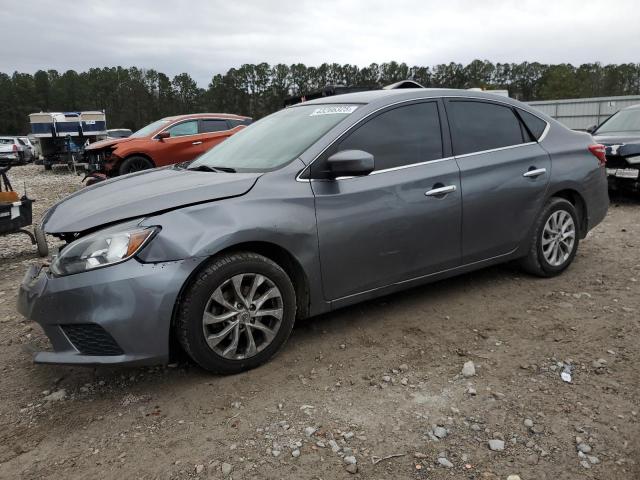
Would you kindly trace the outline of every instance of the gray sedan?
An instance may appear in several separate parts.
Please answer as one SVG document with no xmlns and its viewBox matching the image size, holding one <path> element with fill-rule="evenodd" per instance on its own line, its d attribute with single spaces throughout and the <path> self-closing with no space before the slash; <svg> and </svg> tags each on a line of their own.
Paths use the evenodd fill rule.
<svg viewBox="0 0 640 480">
<path fill-rule="evenodd" d="M 28 271 L 19 293 L 19 311 L 41 325 L 53 344 L 53 351 L 37 353 L 36 362 L 74 364 L 150 364 L 168 362 L 175 344 L 203 368 L 220 373 L 234 373 L 258 366 L 272 357 L 284 345 L 296 320 L 428 282 L 516 259 L 526 271 L 545 278 L 559 274 L 572 263 L 580 240 L 606 216 L 608 203 L 604 150 L 589 134 L 574 132 L 520 102 L 489 94 L 457 90 L 406 89 L 355 93 L 303 103 L 268 116 L 221 144 L 190 164 L 135 173 L 83 189 L 51 208 L 43 218 L 44 231 L 67 242 L 48 267 L 34 266 Z"/>
</svg>

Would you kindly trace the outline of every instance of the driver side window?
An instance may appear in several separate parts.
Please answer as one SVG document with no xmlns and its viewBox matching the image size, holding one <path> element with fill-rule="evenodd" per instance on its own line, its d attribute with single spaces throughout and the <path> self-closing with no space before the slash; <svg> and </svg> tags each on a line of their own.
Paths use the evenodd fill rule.
<svg viewBox="0 0 640 480">
<path fill-rule="evenodd" d="M 190 120 L 175 125 L 167 129 L 171 137 L 175 137 L 189 135 L 193 135 L 198 133 L 198 120 Z"/>
</svg>

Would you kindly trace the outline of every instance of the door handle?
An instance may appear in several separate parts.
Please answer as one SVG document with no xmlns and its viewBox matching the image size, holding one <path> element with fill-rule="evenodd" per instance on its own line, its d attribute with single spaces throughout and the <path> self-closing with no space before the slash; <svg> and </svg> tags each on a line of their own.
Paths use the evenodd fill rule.
<svg viewBox="0 0 640 480">
<path fill-rule="evenodd" d="M 202 141 L 196 141 L 192 142 L 192 145 L 199 145 L 203 143 Z"/>
<path fill-rule="evenodd" d="M 455 185 L 451 185 L 449 186 L 445 186 L 432 189 L 426 192 L 425 191 L 425 196 L 440 196 L 448 194 L 456 191 L 456 187 Z"/>
<path fill-rule="evenodd" d="M 530 178 L 535 178 L 542 175 L 546 173 L 546 168 L 541 168 L 537 169 L 532 169 L 528 171 L 523 174 L 523 177 Z"/>
</svg>

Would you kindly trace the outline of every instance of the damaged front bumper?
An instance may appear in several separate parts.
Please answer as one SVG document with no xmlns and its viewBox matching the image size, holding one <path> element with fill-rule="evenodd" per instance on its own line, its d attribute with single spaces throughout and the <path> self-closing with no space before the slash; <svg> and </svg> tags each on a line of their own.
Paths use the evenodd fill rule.
<svg viewBox="0 0 640 480">
<path fill-rule="evenodd" d="M 32 266 L 28 271 L 20 287 L 18 297 L 18 311 L 26 317 L 39 323 L 53 346 L 53 352 L 37 352 L 34 359 L 36 363 L 46 363 L 84 365 L 103 365 L 120 364 L 141 365 L 166 363 L 169 358 L 169 339 L 173 309 L 178 297 L 180 290 L 194 267 L 193 261 L 176 261 L 163 263 L 147 264 L 132 259 L 120 264 L 109 267 L 61 277 L 53 276 L 46 266 Z"/>
</svg>

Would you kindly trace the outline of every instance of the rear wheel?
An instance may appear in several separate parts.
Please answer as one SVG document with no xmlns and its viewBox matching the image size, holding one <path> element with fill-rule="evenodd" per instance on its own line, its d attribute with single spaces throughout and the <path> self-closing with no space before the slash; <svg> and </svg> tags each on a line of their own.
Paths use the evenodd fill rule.
<svg viewBox="0 0 640 480">
<path fill-rule="evenodd" d="M 38 255 L 41 257 L 47 257 L 49 252 L 46 237 L 42 229 L 39 225 L 34 225 L 34 238 L 35 238 Z"/>
<path fill-rule="evenodd" d="M 559 274 L 571 264 L 575 256 L 579 242 L 578 218 L 575 207 L 566 199 L 553 197 L 545 206 L 536 223 L 529 253 L 521 262 L 523 269 L 532 274 L 543 277 L 551 277 Z"/>
<path fill-rule="evenodd" d="M 154 168 L 154 164 L 148 159 L 144 157 L 140 156 L 133 156 L 128 158 L 123 161 L 119 168 L 119 175 L 124 175 L 135 172 L 148 169 Z"/>
<path fill-rule="evenodd" d="M 176 328 L 178 338 L 183 348 L 194 361 L 209 371 L 222 374 L 231 374 L 257 367 L 270 359 L 286 341 L 293 327 L 296 313 L 296 301 L 294 288 L 286 272 L 278 264 L 263 256 L 248 251 L 220 256 L 198 274 L 195 280 L 188 288 L 179 307 Z"/>
</svg>

